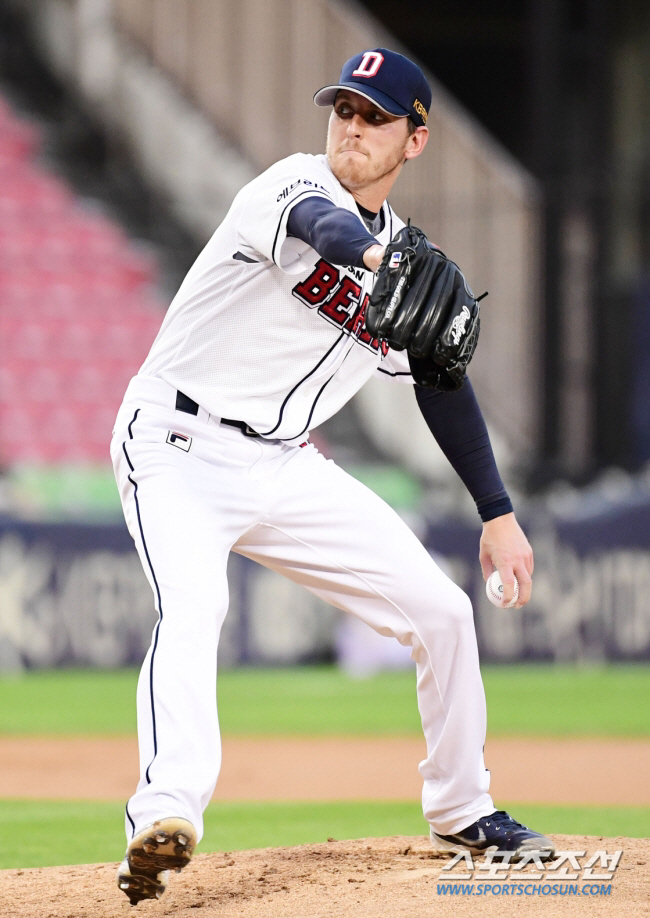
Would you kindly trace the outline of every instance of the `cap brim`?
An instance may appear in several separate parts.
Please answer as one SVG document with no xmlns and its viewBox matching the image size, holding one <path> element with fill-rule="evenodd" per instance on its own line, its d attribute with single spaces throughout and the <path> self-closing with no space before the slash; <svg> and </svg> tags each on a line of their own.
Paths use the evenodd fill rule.
<svg viewBox="0 0 650 918">
<path fill-rule="evenodd" d="M 399 117 L 409 116 L 409 111 L 401 106 L 384 93 L 371 87 L 353 82 L 325 86 L 315 93 L 313 99 L 315 104 L 319 106 L 333 105 L 339 90 L 347 90 L 363 96 L 387 114 Z"/>
</svg>

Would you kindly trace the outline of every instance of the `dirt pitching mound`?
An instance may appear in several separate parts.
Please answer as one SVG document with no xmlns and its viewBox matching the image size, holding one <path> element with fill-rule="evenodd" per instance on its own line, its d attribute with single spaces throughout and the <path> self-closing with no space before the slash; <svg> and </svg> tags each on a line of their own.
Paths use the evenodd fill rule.
<svg viewBox="0 0 650 918">
<path fill-rule="evenodd" d="M 442 895 L 438 884 L 467 883 L 454 875 L 439 877 L 448 859 L 434 855 L 425 837 L 366 839 L 305 846 L 198 855 L 182 874 L 173 875 L 168 890 L 160 901 L 146 901 L 133 908 L 117 888 L 115 878 L 116 864 L 0 871 L 0 900 L 3 918 L 109 918 L 116 916 L 174 916 L 178 918 L 349 918 L 456 916 L 474 915 L 507 917 L 513 915 L 552 916 L 634 916 L 640 918 L 650 917 L 650 841 L 643 839 L 554 836 L 558 851 L 624 851 L 612 881 L 556 879 L 542 880 L 534 878 L 534 866 L 528 866 L 517 880 L 489 880 L 492 890 L 478 898 L 476 880 L 473 893 Z M 504 887 L 514 883 L 532 888 L 554 883 L 564 887 L 578 883 L 580 895 L 504 893 Z M 612 884 L 608 895 L 594 895 L 593 890 Z"/>
</svg>

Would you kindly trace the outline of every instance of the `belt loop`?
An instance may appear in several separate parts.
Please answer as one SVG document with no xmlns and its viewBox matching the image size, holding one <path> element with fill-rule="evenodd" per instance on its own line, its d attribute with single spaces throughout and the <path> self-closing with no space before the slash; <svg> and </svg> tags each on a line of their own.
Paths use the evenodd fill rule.
<svg viewBox="0 0 650 918">
<path fill-rule="evenodd" d="M 261 435 L 246 423 L 242 421 L 222 417 L 219 423 L 229 426 L 234 427 L 240 430 L 244 436 L 255 438 L 259 438 Z"/>
<path fill-rule="evenodd" d="M 179 390 L 177 390 L 175 406 L 176 410 L 195 416 L 198 416 L 199 406 L 196 402 Z"/>
</svg>

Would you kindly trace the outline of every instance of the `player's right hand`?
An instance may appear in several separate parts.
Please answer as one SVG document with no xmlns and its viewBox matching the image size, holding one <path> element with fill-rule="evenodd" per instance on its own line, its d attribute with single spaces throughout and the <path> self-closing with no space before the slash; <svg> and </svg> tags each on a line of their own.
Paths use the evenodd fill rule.
<svg viewBox="0 0 650 918">
<path fill-rule="evenodd" d="M 368 247 L 363 254 L 363 261 L 367 268 L 375 273 L 379 268 L 385 252 L 385 247 L 379 244 L 375 244 Z"/>
</svg>

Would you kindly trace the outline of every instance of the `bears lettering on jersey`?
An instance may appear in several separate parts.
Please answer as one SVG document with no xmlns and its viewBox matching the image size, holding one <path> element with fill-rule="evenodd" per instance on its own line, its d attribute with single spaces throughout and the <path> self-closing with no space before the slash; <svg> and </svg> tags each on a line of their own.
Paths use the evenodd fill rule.
<svg viewBox="0 0 650 918">
<path fill-rule="evenodd" d="M 362 290 L 360 286 L 346 275 L 344 275 L 334 292 L 320 308 L 321 313 L 329 318 L 337 324 L 344 325 L 346 321 L 349 317 L 352 304 L 358 305 Z"/>
<path fill-rule="evenodd" d="M 293 287 L 292 294 L 310 308 L 318 306 L 327 298 L 340 281 L 339 271 L 324 260 L 320 259 L 311 275 L 303 282 Z"/>
<path fill-rule="evenodd" d="M 292 291 L 293 295 L 311 309 L 318 308 L 318 314 L 357 339 L 363 345 L 385 356 L 389 350 L 387 343 L 372 337 L 365 328 L 365 315 L 369 296 L 365 295 L 361 301 L 362 287 L 346 274 L 341 272 L 323 259 L 320 259 L 309 277 L 294 287 Z"/>
</svg>

